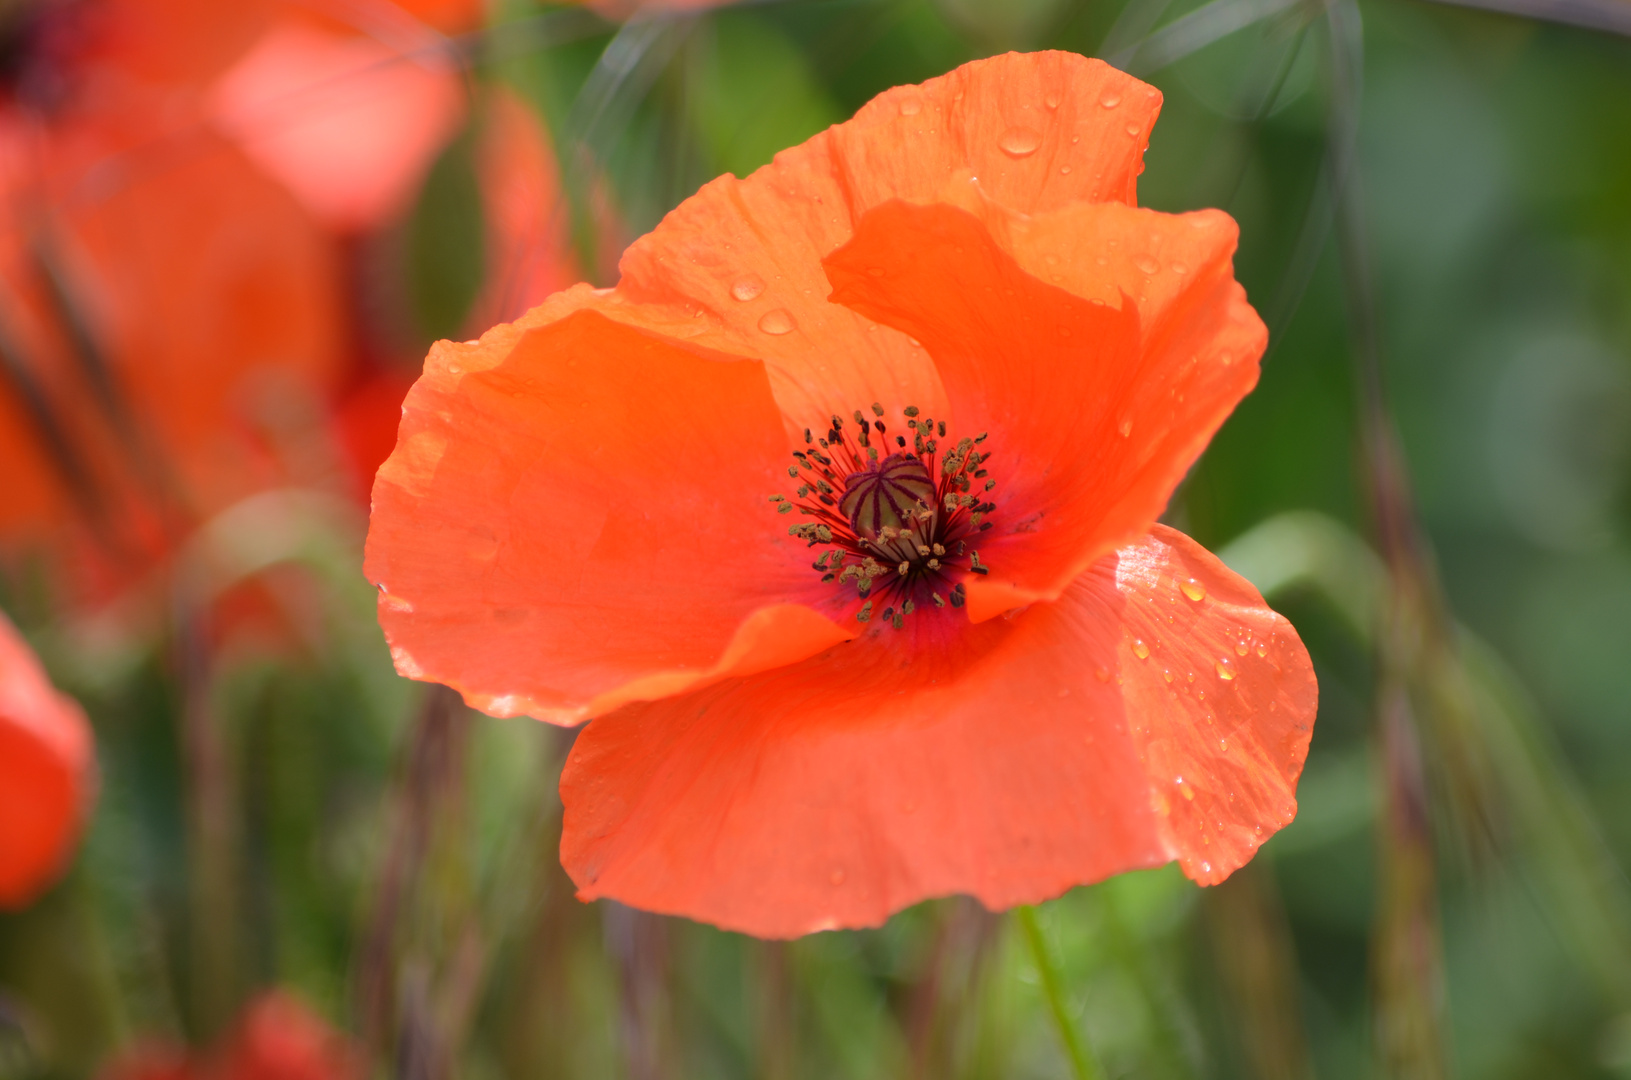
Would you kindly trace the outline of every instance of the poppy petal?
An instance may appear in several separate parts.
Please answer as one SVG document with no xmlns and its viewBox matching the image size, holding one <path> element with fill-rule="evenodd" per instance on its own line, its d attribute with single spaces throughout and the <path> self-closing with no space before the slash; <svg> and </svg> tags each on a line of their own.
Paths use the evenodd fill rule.
<svg viewBox="0 0 1631 1080">
<path fill-rule="evenodd" d="M 800 603 L 829 600 L 767 498 L 788 482 L 783 463 L 789 450 L 762 364 L 686 348 L 585 310 L 534 326 L 502 326 L 473 345 L 438 344 L 405 404 L 398 446 L 377 476 L 365 572 L 380 589 L 379 613 L 400 672 L 456 687 L 472 705 L 495 715 L 525 714 L 572 724 L 633 699 L 675 693 L 711 679 L 796 661 L 849 636 L 849 632 Z"/>
<path fill-rule="evenodd" d="M 1258 591 L 1193 539 L 1158 524 L 1144 541 L 1117 551 L 1115 585 L 1126 601 L 1118 667 L 1125 701 L 1165 840 L 1188 876 L 1204 885 L 1218 883 L 1247 861 L 1268 836 L 1290 822 L 1296 813 L 1295 786 L 1305 760 L 1317 708 L 1318 688 L 1307 651 L 1290 623 L 1267 607 Z"/>
<path fill-rule="evenodd" d="M 585 899 L 605 897 L 771 938 L 881 923 L 891 912 L 928 897 L 968 892 L 993 909 L 1049 898 L 1074 885 L 1178 858 L 1189 875 L 1206 883 L 1226 876 L 1295 811 L 1293 792 L 1313 720 L 1316 693 L 1308 658 L 1294 632 L 1246 583 L 1185 536 L 1162 528 L 1102 560 L 1052 603 L 962 629 L 934 649 L 913 648 L 914 629 L 880 629 L 792 666 L 623 710 L 596 720 L 579 736 L 563 773 L 563 862 Z M 1158 657 L 1185 662 L 1170 695 Z M 1199 666 L 1229 657 L 1231 679 Z M 1167 610 L 1181 611 L 1184 635 L 1164 620 Z M 1160 630 L 1162 651 L 1136 655 Z M 1240 639 L 1249 641 L 1246 657 L 1231 651 Z"/>
<path fill-rule="evenodd" d="M 896 200 L 866 214 L 853 240 L 826 259 L 834 300 L 922 340 L 938 367 L 959 436 L 987 430 L 995 509 L 980 549 L 991 575 L 968 581 L 969 616 L 977 621 L 1036 600 L 1053 598 L 1098 558 L 1146 531 L 1217 428 L 1254 384 L 1267 333 L 1232 278 L 1233 221 L 1218 212 L 1173 216 L 1116 204 L 1079 205 L 1027 220 L 1016 242 L 1032 265 L 1023 266 L 976 216 L 954 205 L 915 206 Z"/>
<path fill-rule="evenodd" d="M 1132 201 L 1148 131 L 1161 103 L 1157 91 L 1099 61 L 1061 52 L 1004 55 L 970 64 L 924 84 L 888 90 L 844 122 L 783 153 L 744 181 L 727 175 L 706 185 L 625 252 L 618 293 L 630 302 L 691 309 L 699 318 L 697 342 L 724 352 L 762 357 L 792 431 L 882 400 L 894 408 L 914 403 L 937 417 L 945 414 L 938 377 L 922 350 L 906 339 L 827 301 L 828 287 L 819 259 L 849 241 L 862 214 L 887 200 L 938 201 L 951 174 L 976 174 L 990 197 L 1020 213 L 1041 213 L 1077 202 Z"/>
<path fill-rule="evenodd" d="M 5 618 L 0 615 L 0 910 L 24 907 L 57 878 L 70 855 L 84 818 L 92 783 L 92 742 L 89 727 L 78 704 L 52 688 L 32 651 Z"/>
</svg>

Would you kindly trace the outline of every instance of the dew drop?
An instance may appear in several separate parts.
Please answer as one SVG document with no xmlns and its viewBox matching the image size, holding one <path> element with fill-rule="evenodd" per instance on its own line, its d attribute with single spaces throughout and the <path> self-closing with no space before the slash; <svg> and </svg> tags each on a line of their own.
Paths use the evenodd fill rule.
<svg viewBox="0 0 1631 1080">
<path fill-rule="evenodd" d="M 1131 420 L 1123 420 L 1118 427 L 1119 434 L 1124 438 L 1129 437 L 1133 426 Z"/>
<path fill-rule="evenodd" d="M 1182 794 L 1186 801 L 1192 801 L 1195 797 L 1193 789 L 1186 786 L 1181 788 Z"/>
<path fill-rule="evenodd" d="M 1203 872 L 1210 873 L 1211 867 L 1209 862 L 1203 861 L 1201 864 L 1201 868 Z"/>
<path fill-rule="evenodd" d="M 1061 100 L 1058 94 L 1052 93 L 1045 97 L 1045 104 L 1047 108 L 1051 110 L 1059 107 Z"/>
<path fill-rule="evenodd" d="M 1234 672 L 1228 667 L 1226 659 L 1219 659 L 1215 665 L 1215 669 L 1219 677 L 1226 681 L 1234 680 Z"/>
<path fill-rule="evenodd" d="M 1067 165 L 1061 166 L 1059 171 L 1061 175 L 1068 175 L 1071 171 L 1071 166 Z"/>
<path fill-rule="evenodd" d="M 1232 355 L 1228 352 L 1224 352 L 1220 354 L 1220 361 L 1224 366 L 1228 366 L 1232 363 L 1233 359 Z"/>
<path fill-rule="evenodd" d="M 462 373 L 462 366 L 456 363 L 448 363 L 447 368 L 448 372 L 455 375 Z"/>
<path fill-rule="evenodd" d="M 1102 683 L 1108 683 L 1110 676 L 1110 672 L 1106 669 L 1101 667 L 1095 670 L 1095 678 Z"/>
<path fill-rule="evenodd" d="M 1033 153 L 1041 146 L 1042 136 L 1032 129 L 1021 127 L 1011 127 L 1001 136 L 998 144 L 1001 150 L 1012 157 L 1024 157 Z"/>
<path fill-rule="evenodd" d="M 1184 595 L 1192 601 L 1198 602 L 1206 596 L 1204 585 L 1193 579 L 1189 579 L 1180 583 L 1180 589 Z"/>
<path fill-rule="evenodd" d="M 1258 642 L 1255 649 L 1257 656 L 1261 658 L 1266 657 L 1267 652 L 1267 648 L 1265 644 L 1261 642 Z"/>
<path fill-rule="evenodd" d="M 1146 274 L 1156 274 L 1159 270 L 1159 263 L 1153 258 L 1147 255 L 1143 255 L 1135 258 L 1135 264 L 1140 271 Z"/>
<path fill-rule="evenodd" d="M 1135 137 L 1141 133 L 1142 129 L 1140 125 L 1133 124 L 1129 124 L 1126 129 L 1128 135 Z"/>
<path fill-rule="evenodd" d="M 1113 90 L 1107 90 L 1100 96 L 1100 102 L 1101 106 L 1107 109 L 1113 109 L 1121 103 L 1121 98 L 1119 94 Z"/>
<path fill-rule="evenodd" d="M 1174 262 L 1170 266 L 1171 271 L 1178 275 L 1183 275 L 1188 273 L 1188 268 L 1186 264 Z"/>
<path fill-rule="evenodd" d="M 1170 669 L 1163 669 L 1163 678 L 1169 684 L 1173 682 L 1173 676 Z"/>
<path fill-rule="evenodd" d="M 788 334 L 795 329 L 796 323 L 792 315 L 784 309 L 776 309 L 764 314 L 758 321 L 758 327 L 762 332 L 776 336 Z"/>
<path fill-rule="evenodd" d="M 1237 655 L 1243 657 L 1247 655 L 1250 647 L 1244 638 L 1235 644 L 1235 651 Z"/>
<path fill-rule="evenodd" d="M 913 116 L 921 113 L 922 105 L 920 99 L 913 97 L 907 97 L 901 100 L 899 107 L 900 114 L 904 116 Z"/>
<path fill-rule="evenodd" d="M 1141 639 L 1135 639 L 1133 645 L 1133 653 L 1141 660 L 1147 659 L 1150 652 L 1149 648 L 1145 642 Z"/>
<path fill-rule="evenodd" d="M 751 274 L 736 281 L 731 287 L 731 294 L 735 300 L 744 302 L 753 300 L 763 293 L 765 284 L 762 278 L 755 274 Z"/>
</svg>

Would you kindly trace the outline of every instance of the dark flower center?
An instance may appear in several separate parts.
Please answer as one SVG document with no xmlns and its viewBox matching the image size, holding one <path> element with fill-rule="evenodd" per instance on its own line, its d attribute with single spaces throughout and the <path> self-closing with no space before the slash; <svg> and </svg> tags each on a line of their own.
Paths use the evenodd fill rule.
<svg viewBox="0 0 1631 1080">
<path fill-rule="evenodd" d="M 824 550 L 812 565 L 825 581 L 853 587 L 862 603 L 855 617 L 868 622 L 881 604 L 880 618 L 900 629 L 906 616 L 927 605 L 961 607 L 964 602 L 963 576 L 987 572 L 971 542 L 991 525 L 984 519 L 996 506 L 984 500 L 996 485 L 983 466 L 991 454 L 979 449 L 987 435 L 961 439 L 942 453 L 946 422 L 923 417 L 914 405 L 903 410 L 909 435 L 888 433 L 883 405 L 874 403 L 872 420 L 857 409 L 852 428 L 836 414 L 824 434 L 804 430 L 806 449 L 794 452 L 789 476 L 801 482 L 794 497 L 771 496 L 780 513 L 798 512 L 811 520 L 791 526 L 788 533 Z"/>
</svg>

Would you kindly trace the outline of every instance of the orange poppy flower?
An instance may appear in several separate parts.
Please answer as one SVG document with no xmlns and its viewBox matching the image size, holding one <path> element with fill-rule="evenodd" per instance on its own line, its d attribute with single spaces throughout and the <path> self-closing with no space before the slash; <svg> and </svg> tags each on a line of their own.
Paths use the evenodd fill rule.
<svg viewBox="0 0 1631 1080">
<path fill-rule="evenodd" d="M 15 909 L 27 905 L 58 878 L 74 847 L 93 793 L 93 745 L 89 727 L 79 705 L 52 687 L 37 659 L 9 621 L 0 614 L 0 909 Z"/>
<path fill-rule="evenodd" d="M 1034 901 L 1117 872 L 1176 860 L 1199 883 L 1221 881 L 1291 817 L 1318 696 L 1307 654 L 1293 629 L 1244 581 L 1186 536 L 1154 523 L 1178 482 L 1255 379 L 1267 333 L 1231 274 L 1237 228 L 1222 212 L 1167 215 L 1135 207 L 1135 184 L 1160 95 L 1099 61 L 1045 52 L 980 60 L 920 86 L 897 87 L 745 180 L 716 179 L 627 251 L 616 290 L 575 287 L 471 344 L 438 343 L 407 400 L 397 448 L 377 476 L 366 566 L 399 672 L 453 686 L 486 712 L 588 724 L 565 763 L 563 861 L 585 900 L 603 896 L 768 937 L 871 924 L 924 897 L 969 892 L 992 908 Z"/>
</svg>

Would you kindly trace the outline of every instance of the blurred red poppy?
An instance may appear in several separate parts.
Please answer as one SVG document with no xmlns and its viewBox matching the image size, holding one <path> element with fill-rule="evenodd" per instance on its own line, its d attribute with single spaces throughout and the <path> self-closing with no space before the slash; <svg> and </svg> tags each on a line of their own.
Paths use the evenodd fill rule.
<svg viewBox="0 0 1631 1080">
<path fill-rule="evenodd" d="M 71 591 L 92 594 L 130 578 L 198 517 L 283 476 L 286 443 L 299 437 L 336 378 L 344 340 L 334 245 L 288 193 L 201 121 L 199 91 L 259 32 L 263 5 L 201 5 L 174 0 L 144 6 L 111 0 L 107 4 L 46 5 L 20 47 L 27 61 L 0 112 L 0 454 L 13 464 L 15 483 L 0 513 L 8 548 L 41 547 L 72 568 Z M 51 22 L 57 11 L 84 13 L 67 31 Z"/>
<path fill-rule="evenodd" d="M 397 448 L 377 476 L 366 566 L 399 672 L 457 687 L 476 708 L 569 723 L 590 719 L 563 771 L 563 861 L 585 899 L 604 896 L 769 937 L 868 924 L 922 898 L 966 891 L 994 908 L 1040 899 L 1120 871 L 1176 860 L 1199 883 L 1221 881 L 1292 817 L 1318 691 L 1296 632 L 1209 552 L 1154 520 L 1219 425 L 1254 384 L 1267 333 L 1231 275 L 1236 225 L 1215 210 L 1175 216 L 1135 208 L 1135 185 L 1159 93 L 1097 61 L 1047 52 L 975 62 L 921 86 L 898 87 L 748 178 L 713 181 L 627 251 L 616 290 L 571 289 L 473 344 L 438 343 L 407 402 Z"/>
<path fill-rule="evenodd" d="M 53 688 L 35 656 L 8 620 L 0 614 L 0 910 L 25 907 L 59 877 L 73 851 L 94 794 L 93 744 L 90 729 L 78 704 Z"/>
<path fill-rule="evenodd" d="M 164 1045 L 141 1046 L 120 1056 L 102 1069 L 100 1080 L 359 1080 L 367 1073 L 359 1050 L 294 997 L 284 991 L 270 991 L 248 1005 L 234 1026 L 210 1053 L 192 1053 L 183 1048 Z"/>
</svg>

